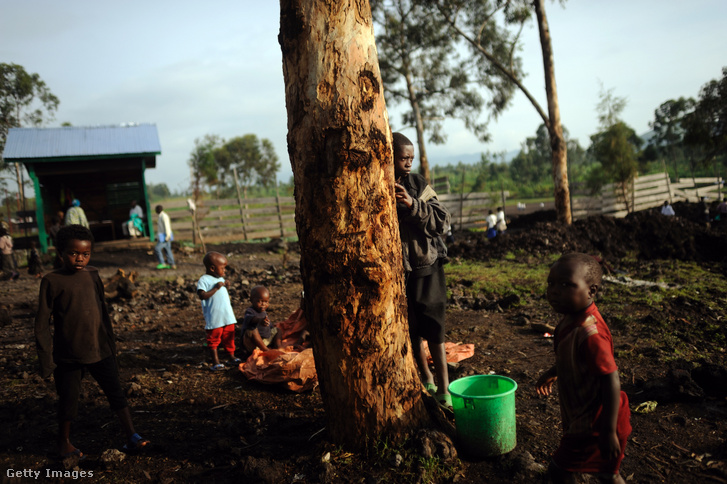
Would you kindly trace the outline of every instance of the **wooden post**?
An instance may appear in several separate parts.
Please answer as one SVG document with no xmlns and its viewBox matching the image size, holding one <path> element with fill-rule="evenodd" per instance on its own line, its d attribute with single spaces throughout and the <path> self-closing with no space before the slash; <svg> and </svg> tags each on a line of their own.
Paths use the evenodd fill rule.
<svg viewBox="0 0 727 484">
<path fill-rule="evenodd" d="M 248 240 L 246 227 L 245 214 L 245 210 L 243 207 L 243 202 L 240 191 L 238 175 L 237 172 L 236 167 L 233 167 L 233 172 L 236 189 L 238 199 L 238 203 L 240 208 L 240 214 L 242 225 L 244 241 Z"/>
<path fill-rule="evenodd" d="M 282 210 L 277 179 L 275 179 L 275 189 L 277 208 L 277 212 L 279 220 L 280 232 L 281 238 L 284 238 L 284 230 L 282 214 Z"/>
<path fill-rule="evenodd" d="M 460 223 L 459 230 L 463 230 L 463 209 L 464 191 L 465 181 L 466 165 L 462 164 L 462 176 L 460 196 Z"/>
</svg>

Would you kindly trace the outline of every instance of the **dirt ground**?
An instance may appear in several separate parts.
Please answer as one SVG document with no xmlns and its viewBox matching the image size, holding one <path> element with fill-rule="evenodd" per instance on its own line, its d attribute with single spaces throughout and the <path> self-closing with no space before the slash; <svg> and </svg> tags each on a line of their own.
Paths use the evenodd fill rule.
<svg viewBox="0 0 727 484">
<path fill-rule="evenodd" d="M 85 379 L 78 419 L 73 426 L 73 441 L 88 457 L 81 462 L 53 459 L 55 390 L 39 378 L 32 331 L 39 280 L 24 274 L 18 281 L 0 283 L 0 304 L 6 310 L 0 324 L 0 465 L 3 482 L 31 482 L 30 471 L 66 473 L 66 477 L 45 479 L 56 482 L 205 482 L 336 483 L 427 482 L 432 476 L 425 463 L 399 471 L 393 454 L 359 455 L 336 447 L 327 440 L 325 418 L 318 390 L 299 394 L 246 380 L 238 369 L 210 373 L 205 357 L 203 321 L 195 291 L 196 280 L 203 272 L 200 253 L 177 249 L 177 271 L 156 271 L 154 256 L 145 250 L 95 252 L 91 261 L 107 279 L 119 268 L 138 271 L 140 297 L 108 301 L 116 332 L 122 383 L 127 392 L 137 430 L 154 443 L 148 451 L 115 464 L 102 454 L 123 444 L 119 426 L 93 379 Z M 651 413 L 632 413 L 633 434 L 629 438 L 621 474 L 632 482 L 727 482 L 727 357 L 725 350 L 726 290 L 697 299 L 677 298 L 658 307 L 612 303 L 600 308 L 612 330 L 622 383 L 633 408 L 642 402 L 657 401 L 659 405 Z M 552 339 L 544 337 L 543 327 L 558 322 L 542 296 L 535 294 L 516 304 L 512 299 L 488 300 L 464 296 L 467 281 L 454 282 L 448 314 L 448 341 L 475 344 L 475 356 L 450 367 L 450 379 L 494 372 L 516 380 L 517 448 L 505 456 L 478 459 L 460 453 L 457 459 L 438 464 L 452 469 L 441 482 L 538 482 L 538 473 L 556 447 L 561 432 L 557 397 L 539 398 L 533 388 L 539 373 L 553 364 Z M 677 203 L 677 219 L 665 221 L 653 214 L 637 214 L 621 220 L 594 217 L 565 228 L 556 224 L 553 212 L 536 212 L 514 220 L 507 235 L 488 242 L 479 234 L 458 232 L 450 253 L 454 259 L 492 260 L 507 256 L 523 262 L 539 260 L 543 255 L 575 250 L 600 254 L 617 274 L 658 274 L 669 269 L 670 259 L 694 260 L 727 278 L 727 229 L 701 228 L 696 207 Z M 270 319 L 280 322 L 296 309 L 301 289 L 297 248 L 281 251 L 274 243 L 207 246 L 226 253 L 230 261 L 231 295 L 241 316 L 250 287 L 262 283 L 271 289 Z M 682 358 L 673 354 L 686 343 L 692 349 Z M 678 341 L 659 337 L 667 326 Z M 639 260 L 625 260 L 635 252 Z"/>
</svg>

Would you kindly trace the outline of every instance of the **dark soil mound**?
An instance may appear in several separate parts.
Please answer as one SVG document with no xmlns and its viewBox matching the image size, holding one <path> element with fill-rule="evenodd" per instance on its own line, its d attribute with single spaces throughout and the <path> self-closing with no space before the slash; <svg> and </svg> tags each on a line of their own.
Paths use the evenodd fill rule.
<svg viewBox="0 0 727 484">
<path fill-rule="evenodd" d="M 618 259 L 630 255 L 646 260 L 663 259 L 675 259 L 702 262 L 724 262 L 727 243 L 727 223 L 709 228 L 701 220 L 702 210 L 698 204 L 675 203 L 676 217 L 664 217 L 656 210 L 643 211 L 630 214 L 624 218 L 615 218 L 607 216 L 593 216 L 566 226 L 556 221 L 555 212 L 551 210 L 532 213 L 513 220 L 507 232 L 493 239 L 487 239 L 484 233 L 462 232 L 455 233 L 456 241 L 449 248 L 450 256 L 479 260 L 502 257 L 509 253 L 524 251 L 531 255 L 560 254 L 570 252 L 582 252 L 601 255 L 605 259 Z"/>
</svg>

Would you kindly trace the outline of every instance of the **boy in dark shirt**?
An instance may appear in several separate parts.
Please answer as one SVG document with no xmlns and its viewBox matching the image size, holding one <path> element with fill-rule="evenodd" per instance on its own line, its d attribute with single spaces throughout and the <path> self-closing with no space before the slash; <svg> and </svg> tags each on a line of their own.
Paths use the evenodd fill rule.
<svg viewBox="0 0 727 484">
<path fill-rule="evenodd" d="M 552 481 L 558 483 L 576 482 L 574 473 L 594 474 L 600 482 L 625 483 L 619 472 L 628 435 L 631 431 L 628 397 L 621 391 L 617 367 L 614 360 L 612 337 L 594 302 L 594 298 L 601 284 L 602 270 L 596 259 L 586 254 L 574 253 L 564 255 L 552 266 L 548 277 L 547 299 L 555 311 L 563 316 L 555 330 L 554 341 L 556 364 L 541 375 L 537 383 L 537 393 L 546 396 L 550 394 L 553 384 L 557 381 L 564 433 L 558 448 L 553 456 L 549 470 Z"/>
<path fill-rule="evenodd" d="M 243 316 L 242 325 L 242 340 L 243 346 L 247 352 L 252 353 L 256 347 L 263 351 L 267 351 L 271 345 L 277 332 L 276 328 L 271 328 L 269 319 L 265 310 L 269 307 L 270 295 L 269 290 L 263 286 L 255 286 L 251 291 L 250 295 L 251 301 L 251 307 L 247 308 Z"/>
<path fill-rule="evenodd" d="M 35 335 L 41 375 L 45 380 L 53 374 L 59 399 L 58 407 L 59 431 L 57 442 L 58 455 L 62 458 L 73 457 L 84 458 L 83 453 L 70 442 L 71 421 L 76 417 L 82 378 L 87 371 L 94 377 L 108 399 L 111 409 L 115 411 L 126 434 L 125 452 L 139 450 L 149 443 L 134 430 L 128 405 L 121 386 L 115 355 L 116 351 L 113 331 L 104 298 L 103 284 L 96 268 L 87 265 L 90 259 L 93 242 L 93 237 L 89 229 L 80 225 L 69 225 L 61 228 L 57 233 L 56 248 L 63 264 L 62 268 L 46 274 L 41 281 L 38 311 L 35 322 Z M 51 334 L 51 321 L 54 329 Z"/>
</svg>

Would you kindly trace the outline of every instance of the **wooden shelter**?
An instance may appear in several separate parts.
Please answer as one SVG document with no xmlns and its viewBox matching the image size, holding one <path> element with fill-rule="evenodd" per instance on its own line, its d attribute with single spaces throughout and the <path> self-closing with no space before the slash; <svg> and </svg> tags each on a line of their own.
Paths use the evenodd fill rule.
<svg viewBox="0 0 727 484">
<path fill-rule="evenodd" d="M 39 243 L 42 252 L 46 252 L 49 244 L 47 233 L 54 216 L 60 212 L 65 212 L 73 199 L 78 199 L 87 216 L 90 227 L 97 241 L 104 241 L 122 238 L 122 224 L 128 220 L 131 200 L 137 200 L 144 211 L 146 235 L 153 239 L 154 233 L 150 207 L 146 191 L 145 170 L 156 166 L 156 157 L 161 151 L 156 125 L 151 124 L 136 124 L 116 126 L 42 128 L 10 128 L 4 151 L 4 162 L 9 163 L 22 163 L 26 168 L 34 186 L 36 198 L 36 215 Z"/>
</svg>

